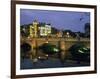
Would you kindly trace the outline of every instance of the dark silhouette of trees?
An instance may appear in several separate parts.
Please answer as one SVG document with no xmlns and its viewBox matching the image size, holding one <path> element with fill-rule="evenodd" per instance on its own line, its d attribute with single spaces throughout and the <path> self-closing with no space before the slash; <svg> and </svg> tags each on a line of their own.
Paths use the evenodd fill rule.
<svg viewBox="0 0 100 79">
<path fill-rule="evenodd" d="M 56 34 L 60 31 L 54 27 L 52 27 L 51 30 L 51 34 Z"/>
<path fill-rule="evenodd" d="M 29 36 L 29 29 L 30 27 L 29 26 L 33 24 L 27 24 L 29 25 L 24 25 L 20 26 L 20 32 L 22 36 L 27 37 Z"/>
</svg>

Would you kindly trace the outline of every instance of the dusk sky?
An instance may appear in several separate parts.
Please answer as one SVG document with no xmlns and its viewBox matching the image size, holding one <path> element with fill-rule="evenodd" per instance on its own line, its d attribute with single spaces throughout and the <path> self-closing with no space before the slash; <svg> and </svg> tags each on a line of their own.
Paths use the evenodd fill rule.
<svg viewBox="0 0 100 79">
<path fill-rule="evenodd" d="M 45 10 L 41 10 L 27 9 L 20 9 L 20 23 L 21 25 L 28 24 L 32 23 L 35 19 L 39 22 L 44 22 L 48 24 L 49 22 L 53 28 L 54 27 L 55 27 L 60 30 L 67 29 L 71 30 L 75 32 L 80 31 L 80 32 L 84 32 L 84 27 L 85 23 L 90 23 L 90 13 L 88 12 L 75 12 L 71 11 L 73 12 L 69 11 L 57 11 Z"/>
</svg>

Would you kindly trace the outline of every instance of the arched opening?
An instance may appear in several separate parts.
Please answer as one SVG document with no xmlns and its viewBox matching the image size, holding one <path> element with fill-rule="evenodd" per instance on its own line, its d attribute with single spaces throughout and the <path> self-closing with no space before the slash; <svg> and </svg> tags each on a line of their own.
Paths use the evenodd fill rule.
<svg viewBox="0 0 100 79">
<path fill-rule="evenodd" d="M 29 57 L 29 51 L 31 51 L 31 45 L 27 43 L 23 43 L 21 46 L 21 57 L 24 58 Z"/>
</svg>

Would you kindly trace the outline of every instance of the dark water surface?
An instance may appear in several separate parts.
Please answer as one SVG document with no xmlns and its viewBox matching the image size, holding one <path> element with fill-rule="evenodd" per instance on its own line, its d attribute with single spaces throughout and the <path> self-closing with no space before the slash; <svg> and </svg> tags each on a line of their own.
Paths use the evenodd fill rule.
<svg viewBox="0 0 100 79">
<path fill-rule="evenodd" d="M 90 66 L 90 63 L 88 62 L 83 62 L 77 63 L 77 61 L 71 60 L 66 60 L 63 64 L 63 61 L 62 63 L 60 59 L 54 59 L 50 58 L 46 60 L 39 60 L 36 62 L 35 63 L 31 60 L 26 58 L 27 59 L 22 59 L 21 62 L 21 67 L 20 65 L 21 69 L 34 69 L 47 68 L 55 68 L 68 67 L 77 67 L 86 66 Z"/>
</svg>

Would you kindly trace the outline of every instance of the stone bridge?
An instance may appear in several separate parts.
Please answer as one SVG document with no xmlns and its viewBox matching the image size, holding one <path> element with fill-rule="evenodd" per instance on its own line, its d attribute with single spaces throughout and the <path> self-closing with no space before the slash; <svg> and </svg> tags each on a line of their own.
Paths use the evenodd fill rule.
<svg viewBox="0 0 100 79">
<path fill-rule="evenodd" d="M 66 51 L 73 45 L 77 43 L 83 43 L 86 47 L 90 48 L 90 40 L 87 38 L 79 38 L 81 39 L 73 38 L 21 38 L 21 44 L 26 43 L 28 43 L 31 47 L 31 51 L 35 56 L 37 52 L 37 50 L 34 50 L 34 48 L 39 46 L 42 45 L 42 44 L 47 42 L 52 44 L 55 45 L 60 48 L 64 51 Z M 63 52 L 62 55 L 64 55 Z"/>
</svg>

